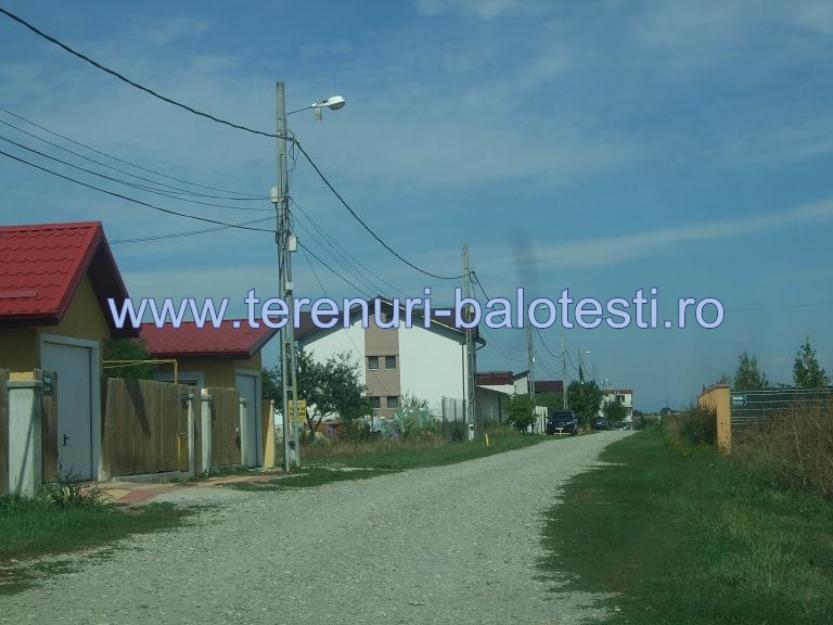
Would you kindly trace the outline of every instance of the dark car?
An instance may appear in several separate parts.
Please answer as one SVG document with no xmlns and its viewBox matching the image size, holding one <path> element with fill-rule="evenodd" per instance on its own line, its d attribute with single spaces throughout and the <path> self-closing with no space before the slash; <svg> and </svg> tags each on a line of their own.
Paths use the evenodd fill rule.
<svg viewBox="0 0 833 625">
<path fill-rule="evenodd" d="M 605 430 L 609 429 L 609 423 L 606 417 L 599 417 L 597 416 L 591 420 L 591 428 L 594 430 Z"/>
<path fill-rule="evenodd" d="M 567 434 L 576 435 L 578 432 L 578 420 L 574 411 L 562 411 L 554 410 L 549 413 L 546 424 L 546 432 L 548 435 L 559 434 Z"/>
</svg>

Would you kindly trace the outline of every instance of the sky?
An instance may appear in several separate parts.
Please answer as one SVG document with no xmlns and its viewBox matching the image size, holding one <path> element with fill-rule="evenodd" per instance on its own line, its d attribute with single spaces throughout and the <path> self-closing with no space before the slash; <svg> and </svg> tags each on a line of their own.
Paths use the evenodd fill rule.
<svg viewBox="0 0 833 625">
<path fill-rule="evenodd" d="M 543 2 L 512 0 L 416 0 L 412 2 L 222 2 L 62 3 L 1 0 L 3 6 L 106 65 L 166 95 L 213 114 L 270 132 L 275 128 L 275 80 L 284 81 L 290 111 L 339 93 L 348 105 L 317 122 L 308 110 L 290 116 L 291 129 L 353 208 L 403 256 L 436 273 L 461 273 L 461 247 L 469 243 L 472 264 L 490 297 L 511 294 L 517 286 L 553 299 L 565 287 L 578 297 L 631 297 L 637 289 L 658 288 L 663 312 L 674 311 L 677 297 L 718 297 L 727 310 L 719 329 L 547 329 L 535 348 L 538 379 L 561 378 L 561 337 L 575 362 L 580 350 L 588 371 L 615 388 L 634 388 L 637 409 L 689 406 L 702 386 L 734 372 L 740 351 L 752 352 L 772 381 L 790 382 L 796 349 L 808 336 L 828 371 L 833 371 L 833 252 L 830 245 L 833 222 L 833 4 L 821 1 L 761 2 Z M 0 16 L 0 106 L 81 142 L 179 178 L 265 197 L 276 181 L 276 141 L 214 124 L 150 97 L 85 64 Z M 248 288 L 275 295 L 275 244 L 269 232 L 223 231 L 144 243 L 112 243 L 115 255 L 132 297 L 242 297 Z M 0 224 L 101 220 L 110 241 L 193 230 L 202 226 L 72 184 L 0 157 Z M 418 296 L 429 285 L 439 301 L 457 285 L 422 276 L 392 257 L 358 225 L 299 157 L 291 174 L 291 195 L 299 208 L 364 266 L 353 280 L 387 294 Z M 488 331 L 477 361 L 480 370 L 526 368 L 524 331 Z M 296 295 L 329 296 L 353 296 L 357 290 L 300 252 L 294 259 Z M 128 189 L 132 197 L 216 219 L 240 222 L 269 214 L 189 204 Z M 298 223 L 300 241 L 348 276 L 352 276 L 318 230 Z M 67 158 L 14 129 L 0 125 L 0 136 Z M 54 170 L 124 192 L 123 188 L 52 163 Z M 0 111 L 0 119 L 36 131 Z M 2 149 L 22 156 L 25 152 L 4 142 Z M 270 208 L 266 200 L 246 206 Z M 274 344 L 265 353 L 274 362 Z"/>
</svg>

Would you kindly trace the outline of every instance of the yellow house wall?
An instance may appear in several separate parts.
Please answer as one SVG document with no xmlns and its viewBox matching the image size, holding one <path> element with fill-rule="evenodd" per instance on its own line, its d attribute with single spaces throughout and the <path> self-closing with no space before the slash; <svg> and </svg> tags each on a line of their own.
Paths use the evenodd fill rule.
<svg viewBox="0 0 833 625">
<path fill-rule="evenodd" d="M 41 367 L 39 344 L 41 335 L 45 333 L 74 338 L 98 341 L 100 343 L 110 337 L 110 329 L 104 313 L 100 307 L 89 278 L 85 276 L 80 283 L 60 324 L 50 326 L 6 328 L 0 329 L 0 368 L 21 371 Z"/>
<path fill-rule="evenodd" d="M 705 390 L 698 395 L 698 405 L 702 408 L 714 411 L 716 415 L 717 437 L 718 448 L 725 454 L 731 453 L 731 411 L 730 402 L 731 388 L 727 385 L 715 385 Z"/>
<path fill-rule="evenodd" d="M 251 370 L 261 372 L 261 356 L 258 352 L 250 358 L 243 360 L 235 360 L 216 358 L 177 358 L 178 370 L 185 371 L 203 372 L 205 385 L 214 387 L 235 388 L 235 369 L 242 369 Z"/>
</svg>

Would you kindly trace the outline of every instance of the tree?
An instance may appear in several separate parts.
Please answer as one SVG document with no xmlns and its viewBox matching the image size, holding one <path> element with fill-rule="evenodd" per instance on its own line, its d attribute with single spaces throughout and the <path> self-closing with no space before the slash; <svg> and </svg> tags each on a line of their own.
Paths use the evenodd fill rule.
<svg viewBox="0 0 833 625">
<path fill-rule="evenodd" d="M 280 408 L 282 404 L 282 379 L 280 369 L 276 366 L 271 368 L 264 367 L 262 370 L 262 381 L 263 395 L 264 399 L 274 401 L 276 406 Z"/>
<path fill-rule="evenodd" d="M 366 388 L 360 381 L 360 368 L 347 352 L 334 355 L 323 362 L 316 361 L 306 352 L 300 351 L 297 358 L 298 374 L 298 391 L 300 399 L 305 399 L 308 407 L 306 418 L 310 433 L 316 432 L 325 415 L 336 413 L 344 422 L 352 422 L 361 417 L 371 414 L 372 408 L 366 394 Z"/>
<path fill-rule="evenodd" d="M 141 361 L 150 360 L 151 357 L 142 339 L 111 339 L 104 342 L 103 360 L 122 360 Z M 116 366 L 105 368 L 105 377 L 115 377 L 129 379 L 152 379 L 156 364 L 145 362 L 137 362 L 121 366 Z"/>
<path fill-rule="evenodd" d="M 738 367 L 734 377 L 734 388 L 741 390 L 757 390 L 769 387 L 769 383 L 765 374 L 758 369 L 757 359 L 754 355 L 750 356 L 746 351 L 740 353 Z"/>
<path fill-rule="evenodd" d="M 577 414 L 581 422 L 583 427 L 588 428 L 590 420 L 597 414 L 601 405 L 603 394 L 599 388 L 595 381 L 589 381 L 574 380 L 567 388 L 569 408 Z"/>
<path fill-rule="evenodd" d="M 625 420 L 628 411 L 619 399 L 615 399 L 604 404 L 603 409 L 604 416 L 605 416 L 610 424 L 618 424 Z M 635 414 L 638 411 L 634 411 Z"/>
<path fill-rule="evenodd" d="M 561 409 L 563 405 L 563 393 L 546 392 L 544 393 L 536 393 L 535 398 L 535 405 L 550 408 Z"/>
<path fill-rule="evenodd" d="M 811 346 L 808 337 L 805 342 L 796 354 L 793 371 L 794 373 L 794 385 L 798 387 L 807 388 L 821 388 L 829 385 L 829 379 L 825 371 L 819 364 L 815 350 Z"/>
<path fill-rule="evenodd" d="M 516 394 L 509 397 L 508 410 L 509 414 L 508 419 L 509 423 L 515 428 L 520 431 L 525 431 L 527 427 L 533 423 L 535 419 L 535 413 L 534 411 L 535 403 L 529 394 Z"/>
</svg>

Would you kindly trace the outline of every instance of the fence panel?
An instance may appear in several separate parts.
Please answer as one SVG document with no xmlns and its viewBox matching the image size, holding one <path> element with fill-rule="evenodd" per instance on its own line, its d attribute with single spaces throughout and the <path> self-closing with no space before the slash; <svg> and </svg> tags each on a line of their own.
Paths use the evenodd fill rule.
<svg viewBox="0 0 833 625">
<path fill-rule="evenodd" d="M 747 391 L 731 389 L 731 423 L 733 428 L 741 427 L 765 422 L 778 414 L 802 405 L 815 405 L 833 400 L 833 389 L 829 388 L 815 389 L 788 388 Z"/>
<path fill-rule="evenodd" d="M 8 400 L 6 384 L 9 376 L 9 371 L 5 369 L 0 369 L 0 495 L 8 493 Z"/>
<path fill-rule="evenodd" d="M 207 389 L 213 399 L 212 420 L 212 465 L 218 466 L 242 465 L 239 425 L 239 395 L 236 389 L 215 387 L 211 387 Z"/>
<path fill-rule="evenodd" d="M 41 378 L 50 376 L 52 380 L 52 387 L 50 392 L 45 390 L 41 393 L 42 445 L 42 481 L 49 482 L 57 480 L 59 476 L 58 445 L 58 405 L 59 381 L 57 373 L 44 371 Z"/>
<path fill-rule="evenodd" d="M 177 435 L 188 432 L 187 405 L 182 396 L 193 393 L 193 387 L 149 380 L 128 380 L 110 377 L 107 381 L 105 409 L 102 427 L 102 466 L 106 475 L 113 476 L 174 471 L 178 470 Z"/>
</svg>

